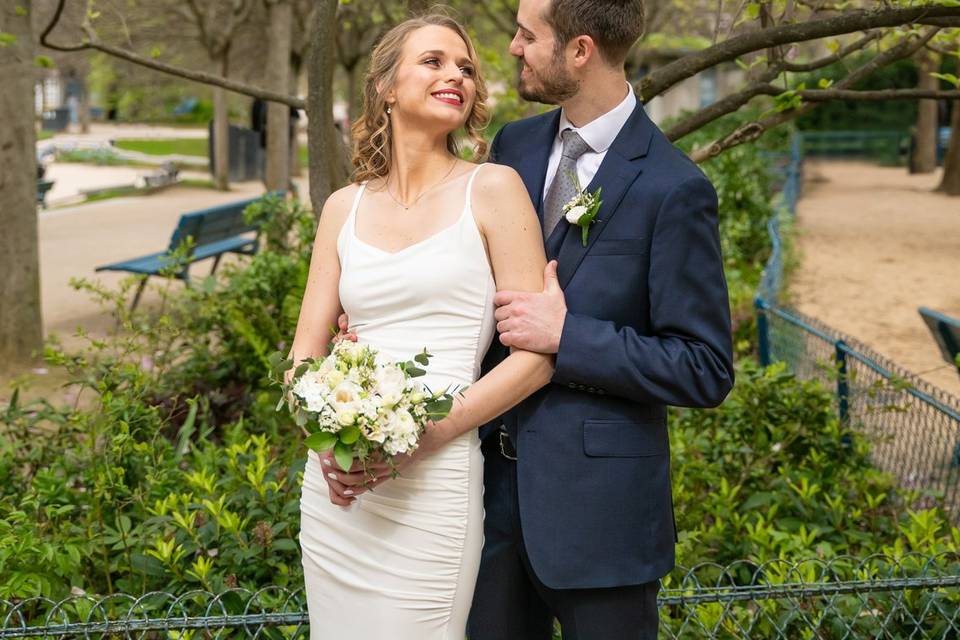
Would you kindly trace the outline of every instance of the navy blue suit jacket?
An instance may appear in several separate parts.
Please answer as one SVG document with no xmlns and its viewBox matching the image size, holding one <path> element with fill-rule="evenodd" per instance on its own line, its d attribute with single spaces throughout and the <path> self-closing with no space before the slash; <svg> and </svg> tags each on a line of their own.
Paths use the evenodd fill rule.
<svg viewBox="0 0 960 640">
<path fill-rule="evenodd" d="M 602 189 L 602 205 L 583 248 L 580 231 L 562 219 L 546 244 L 548 259 L 558 259 L 558 276 L 568 307 L 552 382 L 501 418 L 518 450 L 517 477 L 520 515 L 525 546 L 537 577 L 550 588 L 597 588 L 640 584 L 664 576 L 674 565 L 675 526 L 671 493 L 666 406 L 715 407 L 726 397 L 734 382 L 728 296 L 720 250 L 716 191 L 697 166 L 667 140 L 639 104 L 612 144 L 588 190 Z M 549 153 L 558 127 L 560 110 L 505 125 L 492 144 L 491 161 L 513 167 L 521 176 L 542 220 L 542 195 Z M 483 364 L 487 371 L 508 354 L 496 338 Z M 482 433 L 491 434 L 493 422 Z"/>
</svg>

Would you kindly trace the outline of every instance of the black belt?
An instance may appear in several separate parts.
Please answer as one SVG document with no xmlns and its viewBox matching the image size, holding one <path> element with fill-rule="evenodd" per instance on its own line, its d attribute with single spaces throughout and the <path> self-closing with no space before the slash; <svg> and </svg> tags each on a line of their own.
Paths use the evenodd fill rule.
<svg viewBox="0 0 960 640">
<path fill-rule="evenodd" d="M 501 455 L 508 460 L 515 461 L 517 460 L 517 452 L 511 440 L 507 431 L 501 426 L 498 432 L 499 440 L 499 447 Z"/>
</svg>

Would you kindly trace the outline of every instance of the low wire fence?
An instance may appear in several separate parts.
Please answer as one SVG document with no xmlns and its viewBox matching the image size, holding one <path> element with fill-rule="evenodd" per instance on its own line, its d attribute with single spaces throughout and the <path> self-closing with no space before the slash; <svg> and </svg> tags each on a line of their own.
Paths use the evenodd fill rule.
<svg viewBox="0 0 960 640">
<path fill-rule="evenodd" d="M 848 427 L 870 438 L 872 463 L 898 478 L 902 486 L 926 492 L 930 502 L 944 507 L 956 519 L 960 513 L 960 399 L 930 384 L 856 340 L 820 322 L 780 303 L 784 269 L 784 253 L 781 236 L 781 225 L 792 218 L 800 189 L 803 151 L 797 136 L 779 171 L 783 178 L 780 206 L 768 226 L 772 242 L 772 250 L 756 298 L 759 356 L 762 365 L 783 361 L 798 376 L 805 379 L 819 379 L 826 387 L 835 389 L 835 405 L 839 417 Z"/>
<path fill-rule="evenodd" d="M 743 561 L 724 566 L 705 563 L 689 569 L 679 567 L 664 580 L 659 599 L 661 638 L 744 638 L 816 638 L 826 640 L 849 638 L 956 638 L 960 632 L 960 569 L 958 556 L 946 554 L 930 558 L 917 555 L 852 557 L 794 562 L 779 560 L 759 564 Z M 233 589 L 222 592 L 194 591 L 178 595 L 156 592 L 137 597 L 121 594 L 102 597 L 81 594 L 56 602 L 40 598 L 17 601 L 0 600 L 0 638 L 121 636 L 127 638 L 307 638 L 309 631 L 303 591 L 271 586 L 257 591 Z"/>
</svg>

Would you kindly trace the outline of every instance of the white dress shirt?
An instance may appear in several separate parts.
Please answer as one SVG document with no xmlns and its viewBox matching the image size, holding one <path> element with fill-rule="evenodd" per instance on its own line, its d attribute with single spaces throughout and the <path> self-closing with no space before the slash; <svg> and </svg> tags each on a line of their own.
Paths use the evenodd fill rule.
<svg viewBox="0 0 960 640">
<path fill-rule="evenodd" d="M 575 127 L 567 118 L 565 112 L 561 111 L 560 119 L 547 166 L 543 194 L 544 199 L 556 173 L 561 158 L 562 148 L 561 132 L 568 128 L 576 131 L 592 150 L 583 154 L 577 161 L 577 173 L 581 188 L 586 188 L 595 176 L 607 151 L 636 107 L 637 99 L 631 85 L 627 83 L 627 95 L 616 107 L 579 128 Z"/>
</svg>

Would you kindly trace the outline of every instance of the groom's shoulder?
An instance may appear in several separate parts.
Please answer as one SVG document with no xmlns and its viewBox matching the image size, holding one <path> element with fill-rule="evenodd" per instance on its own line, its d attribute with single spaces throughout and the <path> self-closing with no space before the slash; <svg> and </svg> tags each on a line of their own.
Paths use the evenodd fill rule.
<svg viewBox="0 0 960 640">
<path fill-rule="evenodd" d="M 704 182 L 712 188 L 712 183 L 697 163 L 692 160 L 684 151 L 673 144 L 659 128 L 654 124 L 647 155 L 657 161 L 650 164 L 648 170 L 659 178 L 654 182 L 668 191 L 681 184 L 688 183 Z"/>
<path fill-rule="evenodd" d="M 555 109 L 543 113 L 507 123 L 500 130 L 497 135 L 500 140 L 501 144 L 515 141 L 519 142 L 523 140 L 526 135 L 547 125 L 551 120 L 555 118 Z"/>
</svg>

